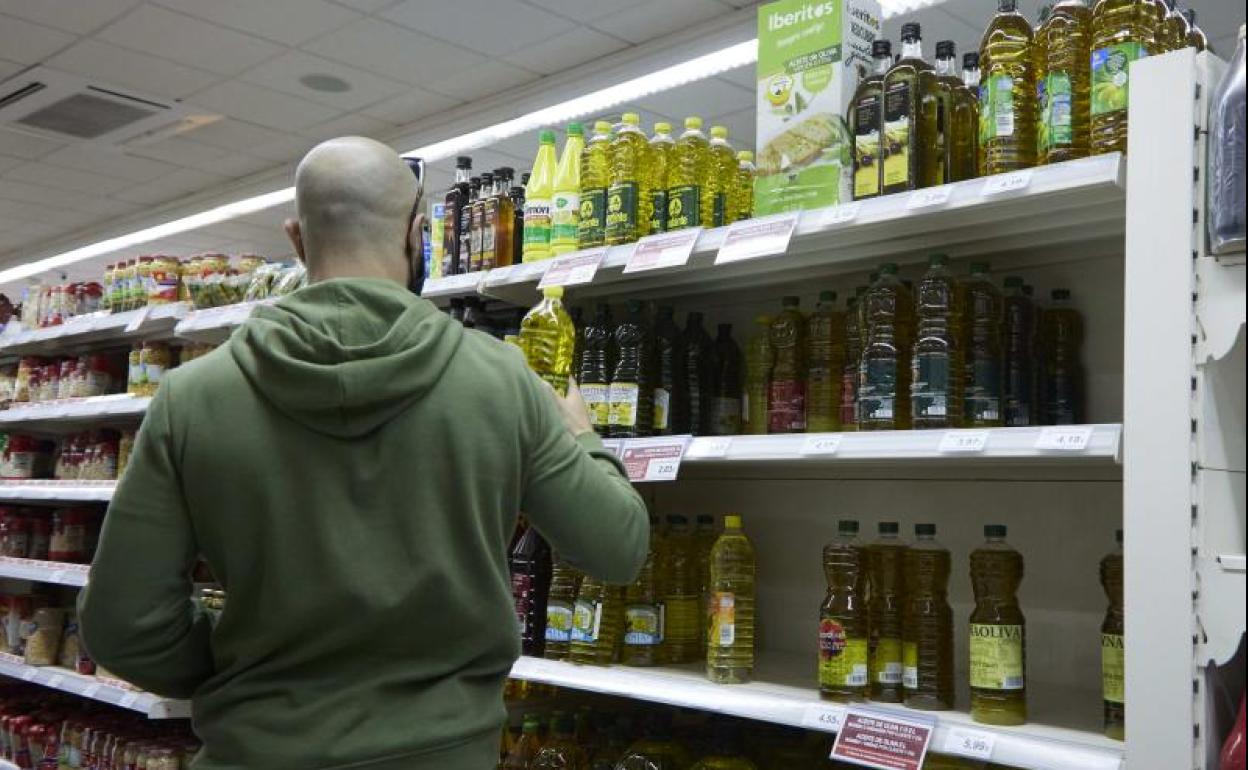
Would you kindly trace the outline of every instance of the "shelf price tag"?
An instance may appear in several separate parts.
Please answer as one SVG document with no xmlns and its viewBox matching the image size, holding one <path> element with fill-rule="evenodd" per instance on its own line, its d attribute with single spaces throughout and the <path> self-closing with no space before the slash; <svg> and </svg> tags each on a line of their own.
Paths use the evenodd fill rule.
<svg viewBox="0 0 1248 770">
<path fill-rule="evenodd" d="M 1021 191 L 1028 187 L 1032 176 L 1032 169 L 1024 169 L 1022 170 L 994 175 L 986 178 L 981 191 L 981 197 L 985 197 Z"/>
<path fill-rule="evenodd" d="M 826 210 L 821 222 L 823 227 L 845 225 L 856 219 L 861 209 L 861 203 L 855 202 L 835 206 Z"/>
<path fill-rule="evenodd" d="M 521 283 L 536 279 L 540 280 L 551 266 L 553 261 L 547 260 L 534 262 L 522 263 L 512 266 L 510 273 L 505 276 L 502 282 L 517 283 Z"/>
<path fill-rule="evenodd" d="M 124 330 L 126 334 L 130 334 L 136 332 L 146 321 L 152 309 L 153 305 L 147 305 L 134 312 L 136 313 L 130 320 Z"/>
<path fill-rule="evenodd" d="M 955 430 L 944 433 L 939 448 L 939 453 L 975 453 L 984 451 L 987 443 L 989 434 L 987 430 Z"/>
<path fill-rule="evenodd" d="M 538 285 L 538 290 L 556 286 L 564 287 L 591 283 L 607 252 L 606 246 L 559 257 L 551 261 Z"/>
<path fill-rule="evenodd" d="M 100 689 L 101 685 L 97 683 L 92 683 L 85 688 L 82 693 L 83 697 L 90 699 L 94 698 Z"/>
<path fill-rule="evenodd" d="M 803 713 L 802 726 L 810 729 L 828 732 L 838 732 L 842 727 L 844 716 L 844 708 L 824 705 L 808 705 Z"/>
<path fill-rule="evenodd" d="M 847 713 L 832 750 L 831 758 L 881 770 L 920 770 L 933 732 L 933 724 L 851 709 Z"/>
<path fill-rule="evenodd" d="M 703 228 L 690 228 L 670 233 L 658 234 L 644 237 L 638 241 L 635 249 L 626 262 L 623 273 L 630 273 L 662 268 L 682 266 L 686 264 L 701 233 Z"/>
<path fill-rule="evenodd" d="M 1092 426 L 1080 425 L 1074 426 L 1049 426 L 1043 427 L 1036 441 L 1035 448 L 1039 450 L 1070 451 L 1075 452 L 1087 450 L 1093 431 Z"/>
<path fill-rule="evenodd" d="M 706 437 L 697 439 L 690 444 L 689 456 L 700 458 L 725 458 L 732 444 L 732 436 L 719 436 L 717 437 Z"/>
<path fill-rule="evenodd" d="M 909 210 L 915 210 L 942 206 L 948 202 L 953 190 L 953 185 L 944 185 L 917 190 L 910 193 L 905 207 Z"/>
<path fill-rule="evenodd" d="M 629 480 L 635 482 L 675 481 L 677 477 L 682 458 L 691 438 L 687 436 L 629 440 L 623 447 L 621 454 L 621 460 L 626 469 Z"/>
<path fill-rule="evenodd" d="M 138 694 L 131 692 L 126 692 L 121 698 L 118 705 L 124 708 L 131 708 L 139 698 Z"/>
<path fill-rule="evenodd" d="M 802 456 L 834 455 L 838 450 L 842 438 L 840 434 L 812 434 L 805 438 L 800 451 Z"/>
<path fill-rule="evenodd" d="M 717 265 L 759 257 L 785 253 L 797 224 L 799 212 L 787 212 L 777 215 L 739 221 L 731 224 L 715 259 Z"/>
<path fill-rule="evenodd" d="M 943 752 L 986 761 L 990 760 L 993 751 L 995 740 L 994 736 L 989 733 L 960 727 L 951 727 L 943 743 Z"/>
<path fill-rule="evenodd" d="M 423 296 L 437 296 L 463 293 L 475 290 L 483 274 L 479 272 L 459 274 L 427 280 L 422 291 Z"/>
</svg>

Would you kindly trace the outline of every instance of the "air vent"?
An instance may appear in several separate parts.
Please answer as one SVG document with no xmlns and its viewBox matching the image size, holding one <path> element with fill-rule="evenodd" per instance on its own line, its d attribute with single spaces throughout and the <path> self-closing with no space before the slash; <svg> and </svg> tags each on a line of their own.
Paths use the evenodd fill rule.
<svg viewBox="0 0 1248 770">
<path fill-rule="evenodd" d="M 156 110 L 144 109 L 86 93 L 78 93 L 29 114 L 18 120 L 17 124 L 52 132 L 66 134 L 82 139 L 94 139 L 155 114 Z"/>
</svg>

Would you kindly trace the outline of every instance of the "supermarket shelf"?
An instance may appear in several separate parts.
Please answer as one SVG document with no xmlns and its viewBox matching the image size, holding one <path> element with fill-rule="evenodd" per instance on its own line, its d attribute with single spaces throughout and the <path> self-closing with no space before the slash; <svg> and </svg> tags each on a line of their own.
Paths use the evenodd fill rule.
<svg viewBox="0 0 1248 770">
<path fill-rule="evenodd" d="M 17 502 L 107 502 L 112 498 L 116 485 L 116 481 L 101 481 L 97 482 L 40 480 L 32 481 L 2 480 L 0 484 L 0 501 Z"/>
<path fill-rule="evenodd" d="M 744 685 L 715 685 L 706 679 L 700 666 L 675 668 L 591 667 L 527 657 L 520 658 L 512 668 L 511 677 L 546 684 L 719 713 L 780 724 L 834 732 L 845 716 L 847 706 L 820 700 L 817 690 L 806 684 L 813 676 L 811 656 L 780 656 L 764 659 L 756 672 L 757 681 Z M 928 712 L 911 710 L 894 704 L 864 703 L 862 709 L 918 721 L 936 723 L 930 750 L 957 754 L 953 747 L 962 736 L 985 739 L 991 743 L 991 762 L 1029 770 L 1119 770 L 1123 762 L 1123 745 L 1103 736 L 1096 725 L 1069 726 L 1071 699 L 1089 697 L 1099 706 L 1099 694 L 1029 692 L 1029 707 L 1035 721 L 1019 727 L 995 727 L 974 723 L 966 711 Z"/>
<path fill-rule="evenodd" d="M 134 690 L 123 683 L 80 674 L 55 666 L 29 666 L 18 656 L 0 652 L 0 674 L 43 686 L 139 712 L 152 719 L 173 719 L 190 718 L 190 702 L 165 699 L 149 693 Z"/>
<path fill-rule="evenodd" d="M 151 398 L 122 394 L 109 395 L 76 399 L 68 399 L 39 403 L 15 405 L 0 412 L 0 429 L 14 429 L 19 428 L 34 429 L 88 423 L 111 422 L 138 419 L 145 413 L 150 403 Z"/>
<path fill-rule="evenodd" d="M 76 564 L 0 556 L 0 577 L 79 587 L 86 585 L 90 564 Z"/>
<path fill-rule="evenodd" d="M 256 307 L 277 302 L 276 298 L 239 303 L 221 307 L 194 311 L 186 315 L 175 327 L 174 332 L 177 337 L 202 342 L 219 343 L 229 336 L 235 328 L 247 320 Z"/>
<path fill-rule="evenodd" d="M 1051 259 L 1071 259 L 1071 250 L 1052 248 L 1064 244 L 1078 244 L 1081 252 L 1097 240 L 1119 243 L 1125 228 L 1125 161 L 1116 153 L 1031 169 L 1011 179 L 1026 179 L 1020 186 L 1002 185 L 1002 177 L 981 178 L 935 188 L 802 212 L 786 252 L 722 265 L 713 264 L 728 228 L 707 229 L 700 235 L 686 266 L 626 274 L 622 273 L 635 244 L 610 248 L 592 283 L 575 288 L 578 298 L 622 291 L 667 294 L 723 290 L 805 279 L 816 273 L 849 271 L 885 257 L 903 263 L 921 261 L 935 249 L 960 257 L 1017 252 L 1041 253 Z M 537 300 L 536 286 L 549 262 L 503 267 L 487 272 L 427 280 L 423 295 L 444 305 L 450 298 L 481 294 L 524 306 Z"/>
<path fill-rule="evenodd" d="M 23 330 L 19 324 L 11 323 L 0 336 L 0 355 L 52 355 L 102 343 L 121 343 L 133 338 L 158 336 L 172 331 L 176 324 L 190 312 L 190 304 L 181 302 L 146 307 L 135 310 L 118 313 L 101 312 L 74 318 L 61 325 L 46 328 Z"/>
</svg>

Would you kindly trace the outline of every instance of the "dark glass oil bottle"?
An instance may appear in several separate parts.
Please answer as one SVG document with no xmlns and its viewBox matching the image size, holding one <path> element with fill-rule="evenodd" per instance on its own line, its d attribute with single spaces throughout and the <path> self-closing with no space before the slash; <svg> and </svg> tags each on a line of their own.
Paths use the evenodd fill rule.
<svg viewBox="0 0 1248 770">
<path fill-rule="evenodd" d="M 610 307 L 607 303 L 599 303 L 596 308 L 595 317 L 584 327 L 581 363 L 576 375 L 583 400 L 587 407 L 594 430 L 602 437 L 608 434 L 609 414 L 608 389 L 612 372 L 608 353 L 614 331 Z"/>
<path fill-rule="evenodd" d="M 673 306 L 665 305 L 659 308 L 654 327 L 655 365 L 656 373 L 654 395 L 654 435 L 669 435 L 676 432 L 675 426 L 688 425 L 688 392 L 685 383 L 687 374 L 684 369 L 681 332 L 676 323 Z"/>
<path fill-rule="evenodd" d="M 551 582 L 552 566 L 551 549 L 535 527 L 529 526 L 521 536 L 512 550 L 509 563 L 513 596 L 520 633 L 523 654 L 538 657 L 543 656 L 546 637 L 547 601 Z"/>
<path fill-rule="evenodd" d="M 877 196 L 881 193 L 883 88 L 884 77 L 893 63 L 891 41 L 878 39 L 872 42 L 873 71 L 859 83 L 852 98 L 848 123 L 853 134 L 853 199 L 858 200 Z"/>
<path fill-rule="evenodd" d="M 942 183 L 937 172 L 941 164 L 932 162 L 939 156 L 937 149 L 936 103 L 933 98 L 935 87 L 935 70 L 923 59 L 920 25 L 915 22 L 902 25 L 901 40 L 902 44 L 901 57 L 884 78 L 884 107 L 882 145 L 882 191 L 886 194 L 916 189 L 933 184 Z"/>
<path fill-rule="evenodd" d="M 714 353 L 712 340 L 703 326 L 703 313 L 694 311 L 688 314 L 682 340 L 683 358 L 688 409 L 687 415 L 681 414 L 682 421 L 676 423 L 674 433 L 691 433 L 695 435 L 705 435 L 709 432 L 711 421 L 711 409 L 714 396 L 713 379 L 714 370 L 713 361 Z"/>
<path fill-rule="evenodd" d="M 652 337 L 645 315 L 643 302 L 629 299 L 626 317 L 616 327 L 614 335 L 619 352 L 608 394 L 609 408 L 609 436 L 619 438 L 628 438 L 650 436 L 653 428 Z"/>
<path fill-rule="evenodd" d="M 461 254 L 461 233 L 466 223 L 466 210 L 470 197 L 471 157 L 461 156 L 456 159 L 455 181 L 444 197 L 445 207 L 444 243 L 443 256 L 442 275 L 447 276 L 466 271 L 466 265 L 462 265 Z"/>
</svg>

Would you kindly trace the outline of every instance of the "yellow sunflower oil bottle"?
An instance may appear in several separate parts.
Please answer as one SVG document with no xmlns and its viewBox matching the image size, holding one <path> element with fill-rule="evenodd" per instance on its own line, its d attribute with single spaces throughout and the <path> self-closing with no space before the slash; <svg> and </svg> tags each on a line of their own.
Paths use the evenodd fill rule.
<svg viewBox="0 0 1248 770">
<path fill-rule="evenodd" d="M 861 318 L 866 327 L 865 342 L 859 369 L 858 402 L 858 430 L 902 430 L 911 428 L 911 346 L 913 301 L 909 290 L 897 276 L 897 264 L 887 263 L 881 266 L 879 277 L 864 296 L 865 310 Z"/>
<path fill-rule="evenodd" d="M 654 126 L 654 135 L 650 140 L 650 149 L 647 185 L 650 191 L 652 204 L 649 233 L 659 233 L 667 231 L 668 203 L 668 183 L 675 150 L 675 141 L 671 135 L 672 127 L 668 122 L 656 122 Z"/>
<path fill-rule="evenodd" d="M 882 193 L 887 194 L 920 188 L 935 183 L 932 169 L 938 168 L 936 103 L 930 98 L 924 103 L 924 93 L 934 95 L 935 71 L 923 58 L 920 24 L 907 23 L 902 25 L 901 40 L 902 44 L 901 57 L 885 75 L 883 87 L 884 110 L 882 129 Z"/>
<path fill-rule="evenodd" d="M 840 701 L 860 701 L 866 699 L 869 683 L 869 651 L 870 629 L 866 600 L 868 567 L 866 551 L 858 537 L 859 523 L 854 520 L 840 520 L 838 524 L 838 536 L 823 548 L 823 561 L 828 590 L 820 611 L 819 640 L 819 687 L 821 698 Z"/>
<path fill-rule="evenodd" d="M 1150 0 L 1150 20 L 1153 37 L 1153 44 L 1149 49 L 1147 55 L 1156 55 L 1170 50 L 1166 43 L 1164 25 L 1168 10 L 1165 0 Z"/>
<path fill-rule="evenodd" d="M 730 196 L 731 221 L 738 221 L 752 218 L 754 210 L 754 183 L 757 171 L 754 162 L 754 152 L 746 150 L 737 153 L 736 157 L 737 165 Z"/>
<path fill-rule="evenodd" d="M 970 658 L 971 715 L 975 722 L 997 725 L 1017 725 L 1026 722 L 1026 675 L 1025 620 L 1016 596 L 1024 568 L 1022 555 L 1005 542 L 1006 530 L 1005 525 L 988 525 L 984 527 L 986 542 L 970 554 L 970 571 L 975 603 L 970 619 L 969 638 Z"/>
<path fill-rule="evenodd" d="M 686 663 L 699 659 L 701 650 L 699 645 L 703 615 L 700 610 L 700 584 L 695 544 L 687 517 L 680 515 L 668 515 L 666 521 L 668 526 L 659 569 L 661 598 L 664 606 L 665 628 L 659 655 L 663 663 Z"/>
<path fill-rule="evenodd" d="M 747 339 L 745 354 L 746 378 L 745 390 L 744 429 L 747 434 L 756 435 L 768 433 L 768 396 L 770 388 L 771 371 L 774 364 L 774 353 L 771 345 L 770 330 L 773 319 L 770 315 L 763 314 L 755 317 L 753 334 Z"/>
<path fill-rule="evenodd" d="M 615 245 L 633 242 L 647 233 L 650 221 L 650 209 L 652 202 L 644 185 L 649 148 L 649 143 L 639 126 L 639 116 L 635 113 L 624 113 L 618 130 L 610 146 L 610 181 L 607 195 L 606 244 Z"/>
<path fill-rule="evenodd" d="M 658 583 L 658 561 L 663 544 L 657 532 L 657 518 L 652 518 L 651 525 L 652 533 L 650 550 L 638 578 L 624 590 L 624 618 L 622 663 L 632 666 L 653 666 L 659 662 L 658 650 L 663 638 L 664 610 Z"/>
<path fill-rule="evenodd" d="M 915 541 L 906 551 L 904 557 L 904 583 L 906 592 L 903 611 L 903 686 L 905 706 L 925 710 L 952 709 L 954 704 L 953 613 L 947 597 L 947 589 L 951 568 L 950 552 L 935 540 L 936 528 L 934 524 L 915 524 Z"/>
<path fill-rule="evenodd" d="M 563 660 L 569 656 L 572 633 L 575 604 L 583 576 L 567 562 L 556 557 L 554 561 L 547 602 L 546 641 L 543 656 L 548 659 Z"/>
<path fill-rule="evenodd" d="M 694 556 L 697 567 L 698 580 L 699 614 L 699 657 L 705 658 L 707 625 L 704 621 L 708 617 L 707 606 L 707 598 L 710 582 L 710 559 L 712 550 L 720 535 L 720 530 L 715 517 L 708 514 L 699 514 L 696 518 L 696 526 L 693 534 L 694 548 Z"/>
<path fill-rule="evenodd" d="M 709 142 L 701 129 L 703 120 L 699 117 L 693 116 L 685 118 L 685 130 L 677 141 L 668 178 L 668 208 L 667 229 L 671 231 L 702 225 L 702 201 L 707 193 L 704 186 L 710 164 Z"/>
<path fill-rule="evenodd" d="M 703 188 L 706 192 L 702 204 L 703 208 L 701 220 L 706 226 L 719 227 L 731 223 L 729 197 L 735 179 L 737 167 L 736 155 L 728 141 L 728 129 L 724 126 L 712 126 L 706 177 Z"/>
<path fill-rule="evenodd" d="M 1125 740 L 1125 708 L 1124 627 L 1122 530 L 1116 530 L 1116 549 L 1100 561 L 1100 579 L 1109 603 L 1101 629 L 1103 711 L 1105 735 L 1118 740 Z"/>
<path fill-rule="evenodd" d="M 869 698 L 876 701 L 900 703 L 903 699 L 903 639 L 904 559 L 908 547 L 899 539 L 899 524 L 895 522 L 879 522 L 878 527 L 878 538 L 867 547 L 866 554 L 870 592 L 867 607 L 870 629 Z"/>
<path fill-rule="evenodd" d="M 540 133 L 539 147 L 525 191 L 523 238 L 523 262 L 540 261 L 551 257 L 550 243 L 553 188 L 557 164 L 554 131 L 545 130 Z"/>
<path fill-rule="evenodd" d="M 835 309 L 837 294 L 833 291 L 822 291 L 815 311 L 808 319 L 807 427 L 808 432 L 830 432 L 839 430 L 842 373 L 845 365 L 845 342 L 844 338 L 845 314 Z"/>
<path fill-rule="evenodd" d="M 1003 300 L 1001 291 L 993 283 L 987 263 L 977 262 L 971 264 L 969 277 L 962 285 L 965 307 L 965 380 L 963 412 L 966 424 L 971 427 L 1000 427 L 1003 422 L 1004 358 L 1002 326 Z"/>
<path fill-rule="evenodd" d="M 979 166 L 982 174 L 989 175 L 1030 167 L 1035 164 L 1036 96 L 1036 78 L 1033 53 L 1034 38 L 1031 26 L 1017 10 L 1017 0 L 998 0 L 998 11 L 983 35 L 980 50 L 982 77 L 980 104 Z"/>
<path fill-rule="evenodd" d="M 543 298 L 522 320 L 520 332 L 520 345 L 531 368 L 561 394 L 566 394 L 571 371 L 576 341 L 576 331 L 572 321 L 562 304 L 563 287 L 549 287 L 543 291 Z"/>
<path fill-rule="evenodd" d="M 1154 11 L 1150 0 L 1098 0 L 1093 9 L 1091 33 L 1090 126 L 1090 154 L 1102 154 L 1116 151 L 1125 153 L 1127 149 L 1128 116 L 1127 112 L 1131 63 L 1152 53 L 1155 47 L 1153 19 Z"/>
<path fill-rule="evenodd" d="M 553 190 L 551 243 L 552 256 L 558 256 L 577 250 L 579 237 L 580 203 L 581 180 L 580 176 L 581 158 L 584 147 L 583 129 L 580 123 L 570 123 L 567 127 L 564 149 L 555 174 Z"/>
<path fill-rule="evenodd" d="M 619 657 L 624 619 L 624 587 L 612 586 L 592 576 L 586 576 L 583 580 L 574 606 L 569 659 L 574 663 L 604 665 L 614 662 Z"/>
<path fill-rule="evenodd" d="M 730 514 L 724 517 L 724 529 L 712 550 L 710 561 L 710 582 L 708 595 L 707 676 L 711 681 L 722 684 L 747 682 L 751 680 L 754 666 L 755 596 L 755 560 L 753 546 L 743 530 L 741 516 Z"/>
<path fill-rule="evenodd" d="M 891 41 L 877 38 L 871 45 L 873 65 L 872 73 L 860 81 L 850 102 L 848 124 L 853 136 L 853 200 L 859 200 L 877 196 L 881 190 L 883 105 L 883 80 L 893 63 Z"/>
<path fill-rule="evenodd" d="M 605 121 L 596 121 L 590 138 L 583 148 L 580 166 L 580 215 L 578 225 L 578 248 L 582 249 L 605 245 L 607 187 L 610 181 L 610 147 L 612 138 L 611 125 Z"/>
<path fill-rule="evenodd" d="M 953 182 L 974 177 L 975 155 L 975 135 L 979 127 L 975 115 L 974 101 L 964 87 L 956 62 L 956 47 L 953 40 L 937 41 L 935 66 L 938 116 L 938 135 L 941 148 L 942 177 L 945 182 Z"/>
<path fill-rule="evenodd" d="M 1036 36 L 1036 47 L 1041 67 L 1037 73 L 1037 92 L 1039 96 L 1039 118 L 1037 126 L 1037 164 L 1041 165 L 1084 157 L 1089 154 L 1089 105 L 1092 14 L 1085 0 L 1059 0 Z"/>
<path fill-rule="evenodd" d="M 961 426 L 962 407 L 963 359 L 959 335 L 960 324 L 956 280 L 948 268 L 946 254 L 934 254 L 929 259 L 929 267 L 917 286 L 916 311 L 916 332 L 911 359 L 911 400 L 912 426 L 916 429 L 929 429 Z"/>
</svg>

